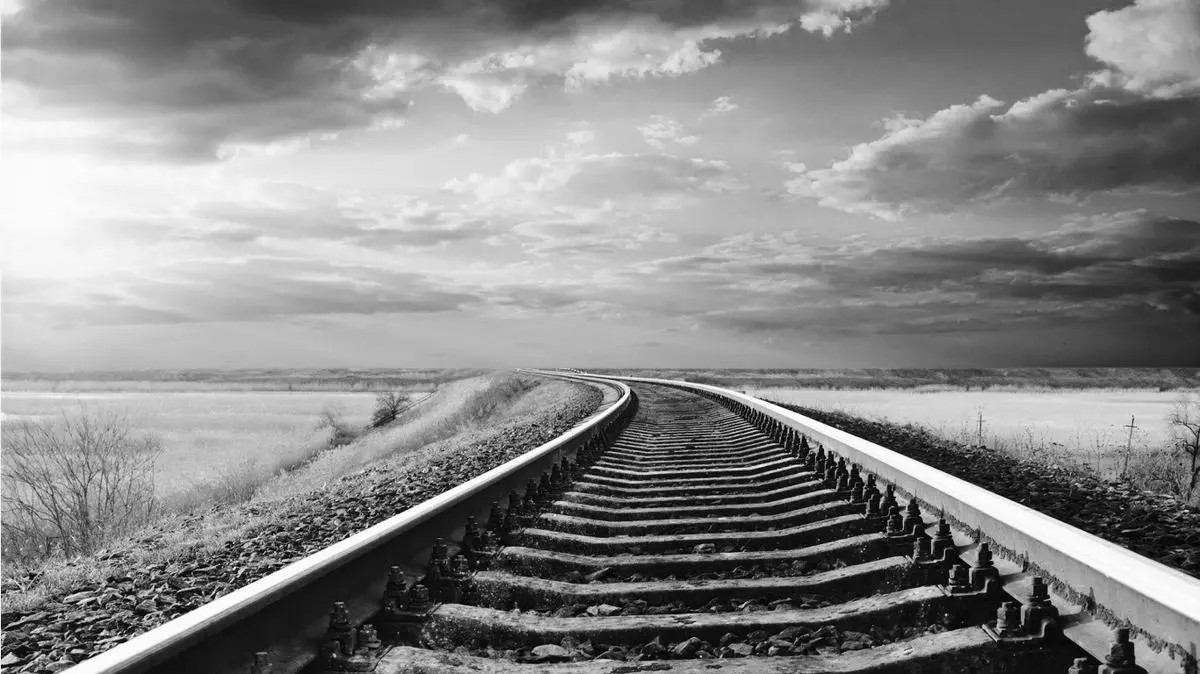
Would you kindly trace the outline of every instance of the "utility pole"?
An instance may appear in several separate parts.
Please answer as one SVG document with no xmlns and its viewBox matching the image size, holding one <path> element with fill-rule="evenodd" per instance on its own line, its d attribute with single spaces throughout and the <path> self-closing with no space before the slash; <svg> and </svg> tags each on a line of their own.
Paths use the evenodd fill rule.
<svg viewBox="0 0 1200 674">
<path fill-rule="evenodd" d="M 1132 438 L 1134 431 L 1137 427 L 1135 423 L 1135 415 L 1131 415 L 1131 420 L 1129 424 L 1123 427 L 1128 428 L 1129 432 L 1127 442 L 1122 473 L 1122 479 L 1126 476 L 1131 453 Z"/>
<path fill-rule="evenodd" d="M 982 432 L 983 430 L 983 422 L 982 409 L 978 409 L 978 440 L 977 445 L 981 447 L 984 445 Z"/>
</svg>

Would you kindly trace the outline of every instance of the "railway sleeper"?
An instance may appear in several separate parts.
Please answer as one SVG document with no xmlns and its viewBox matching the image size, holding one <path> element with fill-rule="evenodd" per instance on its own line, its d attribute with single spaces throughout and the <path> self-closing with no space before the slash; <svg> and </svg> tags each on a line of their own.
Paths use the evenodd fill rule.
<svg viewBox="0 0 1200 674">
<path fill-rule="evenodd" d="M 599 537 L 533 528 L 523 530 L 517 539 L 525 544 L 552 550 L 585 554 L 612 554 L 616 552 L 657 553 L 692 551 L 711 545 L 717 551 L 760 550 L 811 545 L 849 536 L 877 531 L 878 522 L 860 515 L 845 515 L 827 520 L 771 531 L 685 534 L 676 535 L 630 536 Z"/>
<path fill-rule="evenodd" d="M 615 485 L 598 482 L 589 477 L 582 478 L 573 485 L 573 490 L 606 495 L 619 495 L 633 497 L 655 495 L 653 494 L 698 496 L 705 495 L 727 495 L 731 489 L 748 490 L 763 492 L 781 488 L 799 482 L 808 482 L 813 478 L 812 473 L 797 468 L 789 474 L 757 481 L 730 481 L 720 482 L 713 480 L 706 484 L 679 486 L 656 485 L 650 482 L 636 485 Z"/>
<path fill-rule="evenodd" d="M 719 671 L 723 674 L 944 674 L 962 672 L 988 672 L 992 674 L 1062 674 L 1070 663 L 1054 650 L 1011 651 L 1001 649 L 980 627 L 967 628 L 931 633 L 866 649 L 845 651 L 837 655 L 828 654 L 746 658 L 737 656 L 720 658 Z M 627 664 L 611 659 L 589 659 L 604 653 L 593 646 L 590 653 L 580 651 L 581 661 L 564 662 L 547 659 L 537 664 L 527 664 L 508 660 L 406 647 L 396 647 L 385 656 L 375 670 L 379 674 L 520 674 L 530 672 L 545 674 L 611 674 L 618 672 L 650 671 L 683 674 L 710 674 L 717 665 L 710 659 L 637 661 Z M 629 659 L 641 659 L 641 653 Z"/>
<path fill-rule="evenodd" d="M 591 556 L 557 552 L 518 546 L 510 546 L 502 549 L 493 560 L 493 568 L 520 574 L 565 579 L 576 576 L 583 582 L 589 575 L 599 573 L 595 580 L 603 580 L 606 576 L 625 577 L 637 574 L 648 577 L 664 577 L 670 575 L 688 576 L 761 566 L 778 565 L 825 566 L 875 560 L 894 554 L 899 548 L 880 533 L 869 533 L 797 549 L 689 554 Z"/>
<path fill-rule="evenodd" d="M 750 457 L 756 457 L 781 449 L 779 445 L 760 435 L 726 443 L 714 444 L 709 448 L 700 448 L 694 443 L 687 443 L 676 446 L 668 445 L 657 445 L 651 448 L 629 444 L 615 443 L 606 454 L 608 458 L 620 460 L 637 461 L 676 461 L 682 459 L 701 461 L 717 461 L 723 459 L 743 460 Z"/>
<path fill-rule="evenodd" d="M 571 500 L 559 500 L 550 505 L 553 512 L 583 516 L 597 520 L 626 520 L 639 517 L 652 518 L 673 515 L 684 517 L 719 517 L 735 515 L 762 515 L 780 513 L 830 502 L 840 498 L 834 490 L 824 489 L 770 501 L 727 504 L 704 504 L 670 507 L 610 507 Z M 608 501 L 609 506 L 619 506 L 629 502 L 612 499 Z"/>
<path fill-rule="evenodd" d="M 709 487 L 729 490 L 734 489 L 754 489 L 764 483 L 781 479 L 792 479 L 806 472 L 800 464 L 790 460 L 789 465 L 784 465 L 753 475 L 713 475 L 698 477 L 687 477 L 654 479 L 648 477 L 636 476 L 627 478 L 606 476 L 590 471 L 582 477 L 591 483 L 615 487 L 636 488 Z"/>
<path fill-rule="evenodd" d="M 594 464 L 588 472 L 592 475 L 602 475 L 613 478 L 650 480 L 688 478 L 735 477 L 752 477 L 762 475 L 774 469 L 799 465 L 794 458 L 784 455 L 777 455 L 755 463 L 749 463 L 742 465 L 732 465 L 728 462 L 699 465 L 692 463 L 678 463 L 666 469 L 649 470 L 642 466 L 619 467 L 612 464 Z"/>
<path fill-rule="evenodd" d="M 551 512 L 541 514 L 535 522 L 538 527 L 597 536 L 625 536 L 670 533 L 676 534 L 779 530 L 793 526 L 826 520 L 845 515 L 861 512 L 861 508 L 844 501 L 831 501 L 772 515 L 748 515 L 658 519 L 631 519 L 624 521 L 609 521 Z"/>
<path fill-rule="evenodd" d="M 522 609 L 544 608 L 548 610 L 579 604 L 626 605 L 634 602 L 643 608 L 648 605 L 678 603 L 697 610 L 712 602 L 726 602 L 732 599 L 762 599 L 764 604 L 781 599 L 794 599 L 796 604 L 804 603 L 802 596 L 815 596 L 832 601 L 909 587 L 914 585 L 911 560 L 906 557 L 894 556 L 877 560 L 801 576 L 708 580 L 663 580 L 639 582 L 575 583 L 512 574 L 504 571 L 484 571 L 474 575 L 474 595 L 482 605 L 506 609 L 514 605 Z"/>
<path fill-rule="evenodd" d="M 665 641 L 682 641 L 693 637 L 715 643 L 725 634 L 745 635 L 761 630 L 772 636 L 791 626 L 812 629 L 830 626 L 838 630 L 862 631 L 881 626 L 941 624 L 952 627 L 983 622 L 994 610 L 994 604 L 977 595 L 955 596 L 936 586 L 923 586 L 853 600 L 822 608 L 728 613 L 679 613 L 675 614 L 569 618 L 542 616 L 520 611 L 508 611 L 458 604 L 442 604 L 433 610 L 423 627 L 422 638 L 432 642 L 447 640 L 461 644 L 483 639 L 495 648 L 510 648 L 560 642 L 563 638 L 586 639 L 607 644 L 629 645 L 646 642 L 658 637 Z"/>
<path fill-rule="evenodd" d="M 719 505 L 745 503 L 760 503 L 796 495 L 812 493 L 828 489 L 823 482 L 809 474 L 801 481 L 793 482 L 773 489 L 754 492 L 746 492 L 703 494 L 684 496 L 619 496 L 612 494 L 586 492 L 577 490 L 578 482 L 561 495 L 563 500 L 604 506 L 609 505 L 620 506 L 627 503 L 631 508 L 699 505 Z"/>
</svg>

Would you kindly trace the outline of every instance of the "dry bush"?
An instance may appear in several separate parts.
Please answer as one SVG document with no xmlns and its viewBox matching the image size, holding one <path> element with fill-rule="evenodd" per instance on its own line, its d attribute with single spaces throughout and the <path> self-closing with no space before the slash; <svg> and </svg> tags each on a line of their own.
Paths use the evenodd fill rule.
<svg viewBox="0 0 1200 674">
<path fill-rule="evenodd" d="M 371 426 L 377 428 L 393 422 L 406 406 L 407 396 L 399 392 L 383 392 L 376 395 L 376 406 L 372 418 Z"/>
<path fill-rule="evenodd" d="M 146 523 L 155 511 L 154 465 L 163 448 L 158 437 L 137 432 L 127 415 L 115 412 L 91 414 L 84 410 L 76 414 L 65 414 L 57 423 L 25 421 L 3 427 L 3 552 L 6 562 L 34 561 L 56 553 L 69 556 L 90 553 L 113 537 L 125 534 Z"/>
<path fill-rule="evenodd" d="M 1179 399 L 1167 419 L 1171 430 L 1170 451 L 1180 464 L 1180 495 L 1190 501 L 1197 493 L 1200 482 L 1200 397 L 1185 397 Z"/>
</svg>

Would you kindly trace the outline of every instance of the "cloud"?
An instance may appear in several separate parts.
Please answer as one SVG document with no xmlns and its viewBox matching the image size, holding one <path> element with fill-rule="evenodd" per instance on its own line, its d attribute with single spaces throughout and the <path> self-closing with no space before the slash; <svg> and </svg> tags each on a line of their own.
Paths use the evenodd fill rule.
<svg viewBox="0 0 1200 674">
<path fill-rule="evenodd" d="M 662 228 L 634 221 L 632 214 L 601 210 L 580 210 L 574 213 L 563 213 L 576 216 L 556 219 L 529 220 L 519 223 L 511 232 L 524 240 L 526 250 L 535 256 L 569 256 L 619 254 L 626 255 L 648 244 L 671 243 L 677 241 L 677 237 Z"/>
<path fill-rule="evenodd" d="M 716 325 L 750 331 L 792 330 L 865 334 L 974 330 L 984 325 L 995 331 L 1013 321 L 1044 326 L 1083 321 L 1113 322 L 1137 315 L 1155 315 L 1184 326 L 1200 315 L 1200 222 L 1159 216 L 1140 210 L 1076 219 L 1051 232 L 1020 236 L 921 240 L 884 246 L 851 241 L 837 246 L 814 244 L 797 235 L 737 235 L 692 255 L 661 259 L 637 266 L 637 273 L 686 295 L 676 295 L 658 310 L 680 312 Z"/>
<path fill-rule="evenodd" d="M 417 198 L 399 196 L 368 200 L 296 183 L 266 181 L 244 186 L 225 200 L 203 199 L 167 212 L 120 217 L 110 216 L 96 222 L 80 236 L 94 244 L 134 244 L 145 246 L 164 244 L 193 243 L 213 250 L 246 251 L 253 244 L 257 251 L 268 251 L 280 242 L 301 241 L 337 242 L 376 250 L 395 247 L 426 248 L 466 241 L 480 241 L 496 234 L 485 219 L 469 216 L 456 209 Z"/>
<path fill-rule="evenodd" d="M 701 115 L 701 119 L 715 116 L 737 110 L 740 107 L 728 96 L 722 96 L 715 99 L 712 103 Z"/>
<path fill-rule="evenodd" d="M 1186 0 L 1141 0 L 1124 8 L 1097 12 L 1088 18 L 1087 53 L 1098 61 L 1108 64 L 1110 69 L 1093 75 L 1103 82 L 1118 85 L 1130 90 L 1162 98 L 1200 90 L 1200 5 Z"/>
<path fill-rule="evenodd" d="M 662 115 L 653 115 L 649 121 L 637 127 L 646 143 L 657 149 L 662 149 L 669 143 L 684 145 L 691 145 L 699 141 L 699 137 L 694 135 L 687 135 L 682 124 L 672 119 Z"/>
<path fill-rule="evenodd" d="M 1088 53 L 1109 67 L 1090 75 L 1085 85 L 1075 89 L 1056 89 L 1007 105 L 985 94 L 970 104 L 953 105 L 924 118 L 897 117 L 885 120 L 886 133 L 879 139 L 854 146 L 848 157 L 820 170 L 794 166 L 795 177 L 785 183 L 789 193 L 818 200 L 823 206 L 893 220 L 914 212 L 944 212 L 1009 198 L 1080 199 L 1096 193 L 1123 191 L 1185 192 L 1200 189 L 1200 9 L 1191 0 L 1142 0 L 1123 10 L 1094 14 L 1089 20 Z"/>
<path fill-rule="evenodd" d="M 481 301 L 480 296 L 440 283 L 426 275 L 386 268 L 277 257 L 253 257 L 239 260 L 196 260 L 119 275 L 83 288 L 50 287 L 39 293 L 32 293 L 11 304 L 6 297 L 6 313 L 19 314 L 23 320 L 42 320 L 58 326 L 205 322 L 218 321 L 253 321 L 316 315 L 447 312 Z"/>
<path fill-rule="evenodd" d="M 228 157 L 263 146 L 280 152 L 354 128 L 392 128 L 404 118 L 412 92 L 429 87 L 450 88 L 475 110 L 497 112 L 508 108 L 531 87 L 549 79 L 572 89 L 622 78 L 678 76 L 709 67 L 721 59 L 718 43 L 739 38 L 765 38 L 793 27 L 829 35 L 866 19 L 886 5 L 886 0 L 758 0 L 739 4 L 717 0 L 683 4 L 669 0 L 627 0 L 574 3 L 483 2 L 479 0 L 415 2 L 352 1 L 295 3 L 278 0 L 179 0 L 166 4 L 149 0 L 112 3 L 34 0 L 6 16 L 3 45 L 8 111 L 16 117 L 83 125 L 70 138 L 86 140 L 92 150 L 122 157 L 196 162 Z M 24 140 L 42 145 L 56 138 L 39 136 Z"/>
<path fill-rule="evenodd" d="M 443 188 L 450 193 L 472 194 L 480 205 L 486 205 L 490 212 L 504 211 L 526 215 L 543 209 L 564 206 L 603 208 L 607 202 L 616 202 L 625 210 L 646 207 L 656 209 L 674 209 L 691 202 L 700 194 L 725 192 L 742 188 L 732 167 L 722 160 L 666 154 L 586 153 L 573 143 L 564 149 L 551 147 L 541 156 L 513 160 L 497 175 L 487 176 L 477 173 L 447 182 Z"/>
</svg>

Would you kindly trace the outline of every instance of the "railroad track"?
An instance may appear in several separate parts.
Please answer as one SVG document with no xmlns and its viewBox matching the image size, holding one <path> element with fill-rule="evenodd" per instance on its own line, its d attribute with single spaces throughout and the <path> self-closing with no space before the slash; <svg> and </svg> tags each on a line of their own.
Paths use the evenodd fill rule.
<svg viewBox="0 0 1200 674">
<path fill-rule="evenodd" d="M 155 630 L 77 667 L 80 673 L 141 671 L 340 672 L 708 672 L 1092 672 L 1193 672 L 1200 633 L 1200 582 L 876 446 L 768 404 L 713 387 L 637 379 L 629 386 L 609 380 L 607 406 L 567 436 L 448 493 L 416 516 L 409 510 L 367 532 L 375 547 L 352 539 L 306 569 L 282 571 L 215 610 L 155 637 Z"/>
</svg>

